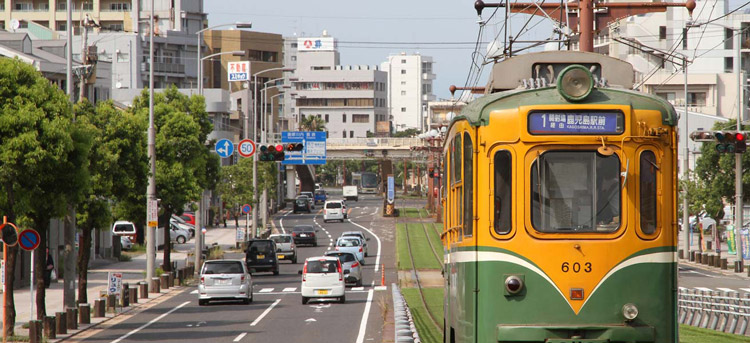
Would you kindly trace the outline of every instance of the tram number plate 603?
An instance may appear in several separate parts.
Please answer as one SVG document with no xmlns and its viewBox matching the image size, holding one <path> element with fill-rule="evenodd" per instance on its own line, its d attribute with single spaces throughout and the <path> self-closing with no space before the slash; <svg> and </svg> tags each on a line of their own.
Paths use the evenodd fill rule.
<svg viewBox="0 0 750 343">
<path fill-rule="evenodd" d="M 549 343 L 606 343 L 610 340 L 593 339 L 548 339 L 544 342 Z"/>
<path fill-rule="evenodd" d="M 589 262 L 582 263 L 576 262 L 571 263 L 569 262 L 563 262 L 561 266 L 561 270 L 565 273 L 572 272 L 577 273 L 581 272 L 590 273 L 592 270 L 592 264 Z M 586 342 L 585 340 L 581 342 Z"/>
</svg>

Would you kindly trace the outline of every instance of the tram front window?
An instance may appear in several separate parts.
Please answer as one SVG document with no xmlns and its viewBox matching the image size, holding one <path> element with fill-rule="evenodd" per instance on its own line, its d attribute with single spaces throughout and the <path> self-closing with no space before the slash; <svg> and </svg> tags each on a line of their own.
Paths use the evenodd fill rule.
<svg viewBox="0 0 750 343">
<path fill-rule="evenodd" d="M 532 224 L 537 231 L 551 233 L 578 232 L 612 232 L 620 227 L 620 163 L 617 155 L 605 156 L 590 151 L 551 151 L 543 154 L 531 165 L 531 206 Z"/>
</svg>

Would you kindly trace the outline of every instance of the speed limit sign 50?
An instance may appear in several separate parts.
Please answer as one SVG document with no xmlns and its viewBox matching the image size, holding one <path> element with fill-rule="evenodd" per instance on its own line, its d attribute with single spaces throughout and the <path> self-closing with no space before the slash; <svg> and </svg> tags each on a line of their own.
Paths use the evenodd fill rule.
<svg viewBox="0 0 750 343">
<path fill-rule="evenodd" d="M 244 139 L 238 143 L 238 153 L 243 157 L 252 157 L 256 150 L 256 146 L 253 140 L 248 139 Z"/>
</svg>

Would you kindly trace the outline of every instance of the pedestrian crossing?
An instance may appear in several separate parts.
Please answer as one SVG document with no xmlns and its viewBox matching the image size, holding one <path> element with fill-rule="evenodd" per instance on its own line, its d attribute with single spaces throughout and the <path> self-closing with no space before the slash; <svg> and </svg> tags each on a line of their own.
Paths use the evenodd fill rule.
<svg viewBox="0 0 750 343">
<path fill-rule="evenodd" d="M 730 293 L 734 292 L 739 293 L 750 293 L 750 288 L 739 288 L 715 287 L 711 288 L 707 287 L 678 287 L 681 292 L 696 291 L 703 292 L 721 292 Z"/>
</svg>

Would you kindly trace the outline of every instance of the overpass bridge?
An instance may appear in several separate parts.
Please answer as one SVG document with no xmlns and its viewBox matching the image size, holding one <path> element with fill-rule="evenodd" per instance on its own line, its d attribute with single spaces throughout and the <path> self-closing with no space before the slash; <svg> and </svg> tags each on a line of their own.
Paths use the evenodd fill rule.
<svg viewBox="0 0 750 343">
<path fill-rule="evenodd" d="M 426 163 L 427 155 L 424 150 L 425 146 L 425 140 L 418 138 L 403 138 L 381 137 L 374 137 L 372 138 L 328 138 L 326 142 L 326 148 L 327 160 L 407 160 L 418 163 Z"/>
</svg>

